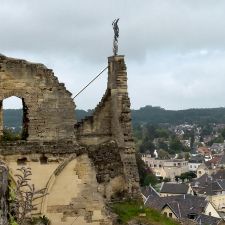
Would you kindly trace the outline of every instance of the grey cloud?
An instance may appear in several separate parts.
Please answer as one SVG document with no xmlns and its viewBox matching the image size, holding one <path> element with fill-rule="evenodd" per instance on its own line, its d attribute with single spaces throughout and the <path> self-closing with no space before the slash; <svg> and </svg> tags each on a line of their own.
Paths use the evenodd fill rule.
<svg viewBox="0 0 225 225">
<path fill-rule="evenodd" d="M 126 55 L 129 79 L 129 88 L 133 107 L 136 108 L 147 104 L 160 105 L 169 108 L 176 108 L 224 106 L 223 98 L 214 96 L 225 96 L 223 88 L 225 69 L 223 65 L 225 57 L 225 33 L 224 26 L 225 16 L 224 12 L 225 6 L 225 0 L 187 0 L 101 0 L 66 0 L 62 1 L 58 0 L 0 0 L 0 52 L 12 56 L 43 63 L 54 70 L 60 81 L 65 83 L 68 88 L 74 95 L 107 64 L 107 57 L 112 54 L 112 44 L 113 32 L 110 24 L 114 18 L 121 18 L 120 23 L 119 53 Z M 104 91 L 106 84 L 106 75 L 96 83 L 75 101 L 79 108 L 92 108 L 96 105 Z"/>
<path fill-rule="evenodd" d="M 160 69 L 148 69 L 152 64 L 147 64 L 143 66 L 142 76 L 137 77 L 133 76 L 130 77 L 130 92 L 132 96 L 132 99 L 138 99 L 140 100 L 135 102 L 135 108 L 140 107 L 147 102 L 150 104 L 163 106 L 170 109 L 180 109 L 194 107 L 221 107 L 225 105 L 224 97 L 225 93 L 224 87 L 225 79 L 225 66 L 224 61 L 225 57 L 225 53 L 219 52 L 221 53 L 212 53 L 204 57 L 204 61 L 201 56 L 193 58 L 193 54 L 185 57 L 171 54 L 169 63 L 167 63 L 167 59 L 161 58 L 161 61 L 165 63 L 167 67 Z M 160 64 L 154 61 L 155 65 L 153 66 L 160 68 Z M 138 98 L 140 92 L 143 94 Z"/>
<path fill-rule="evenodd" d="M 95 1 L 89 0 L 66 0 L 62 2 L 58 0 L 38 1 L 34 0 L 10 1 L 1 0 L 4 6 L 0 8 L 1 34 L 0 40 L 2 44 L 2 49 L 27 49 L 28 51 L 49 52 L 66 55 L 76 55 L 84 59 L 92 61 L 99 60 L 103 54 L 105 57 L 111 53 L 112 32 L 111 25 L 111 21 L 117 17 L 121 17 L 120 25 L 121 31 L 121 36 L 120 40 L 121 52 L 131 55 L 133 60 L 144 59 L 148 51 L 156 51 L 168 49 L 174 49 L 186 51 L 192 48 L 224 48 L 225 40 L 225 33 L 223 23 L 225 20 L 224 8 L 225 10 L 225 1 L 219 1 L 215 2 L 202 0 L 197 1 L 191 0 L 187 1 L 183 0 L 144 0 L 140 1 L 136 0 L 131 1 L 125 0 L 104 1 L 100 0 Z"/>
</svg>

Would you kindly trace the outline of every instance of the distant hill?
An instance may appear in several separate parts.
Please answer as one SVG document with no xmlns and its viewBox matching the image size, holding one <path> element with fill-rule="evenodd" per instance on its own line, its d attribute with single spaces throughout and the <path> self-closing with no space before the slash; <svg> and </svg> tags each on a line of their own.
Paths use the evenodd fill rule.
<svg viewBox="0 0 225 225">
<path fill-rule="evenodd" d="M 146 123 L 157 124 L 162 123 L 177 124 L 186 123 L 184 122 L 193 123 L 203 124 L 210 123 L 225 123 L 225 108 L 206 108 L 200 109 L 174 110 L 166 110 L 162 108 L 158 107 L 149 106 L 145 106 L 137 110 L 132 110 L 132 114 L 133 124 L 142 124 Z M 3 111 L 4 115 L 4 125 L 10 127 L 20 127 L 22 123 L 22 109 L 8 109 Z M 84 111 L 86 110 L 76 110 L 76 118 L 78 121 L 87 116 L 91 115 L 92 110 Z"/>
<path fill-rule="evenodd" d="M 132 110 L 132 116 L 133 122 L 134 124 L 147 123 L 158 124 L 160 123 L 179 124 L 187 122 L 188 123 L 196 123 L 200 124 L 213 123 L 225 123 L 225 108 L 204 108 L 198 109 L 176 110 L 166 110 L 160 107 L 146 106 L 144 107 L 143 107 L 138 110 Z"/>
<path fill-rule="evenodd" d="M 8 110 L 3 110 L 4 124 L 4 126 L 11 127 L 21 127 L 22 123 L 22 114 L 23 114 L 21 109 L 6 109 Z"/>
<path fill-rule="evenodd" d="M 22 116 L 23 114 L 22 109 L 5 109 L 7 110 L 3 110 L 4 122 L 4 126 L 9 127 L 21 127 L 22 123 Z M 84 111 L 86 110 L 78 110 L 80 109 L 76 110 L 76 119 L 79 121 L 83 118 L 87 116 L 91 115 L 92 111 L 93 110 Z"/>
</svg>

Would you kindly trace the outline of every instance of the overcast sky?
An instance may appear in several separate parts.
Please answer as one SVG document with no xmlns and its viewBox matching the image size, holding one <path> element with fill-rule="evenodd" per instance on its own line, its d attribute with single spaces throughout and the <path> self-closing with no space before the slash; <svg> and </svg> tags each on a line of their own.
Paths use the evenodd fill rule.
<svg viewBox="0 0 225 225">
<path fill-rule="evenodd" d="M 55 75 L 66 84 L 67 89 L 75 95 L 81 89 L 107 65 L 107 57 L 112 55 L 112 46 L 113 32 L 111 24 L 114 19 L 119 17 L 120 36 L 119 41 L 119 54 L 125 54 L 128 73 L 129 94 L 131 99 L 132 107 L 136 109 L 146 105 L 160 106 L 167 109 L 179 109 L 209 107 L 225 107 L 225 0 L 62 0 L 0 0 L 0 53 L 10 57 L 23 58 L 29 61 L 39 62 L 54 70 Z M 105 92 L 107 72 L 83 93 L 74 100 L 78 109 L 94 108 Z M 20 106 L 14 101 L 5 101 L 4 108 L 15 108 Z"/>
</svg>

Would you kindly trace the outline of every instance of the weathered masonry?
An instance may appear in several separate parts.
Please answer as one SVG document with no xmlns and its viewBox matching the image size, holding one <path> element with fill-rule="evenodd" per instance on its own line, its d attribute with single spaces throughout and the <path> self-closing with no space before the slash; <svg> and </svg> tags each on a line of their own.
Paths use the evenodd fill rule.
<svg viewBox="0 0 225 225">
<path fill-rule="evenodd" d="M 23 125 L 24 139 L 31 141 L 55 141 L 65 139 L 74 140 L 73 124 L 75 123 L 74 112 L 75 106 L 71 98 L 71 93 L 66 90 L 63 84 L 58 82 L 52 71 L 41 64 L 33 64 L 23 60 L 8 58 L 0 55 L 0 135 L 1 137 L 3 126 L 2 115 L 2 101 L 7 98 L 12 96 L 16 96 L 22 99 L 24 112 Z"/>
<path fill-rule="evenodd" d="M 13 96 L 21 98 L 23 103 L 23 140 L 15 142 L 6 142 L 0 141 L 0 159 L 5 162 L 13 180 L 17 169 L 22 166 L 29 166 L 32 170 L 32 181 L 38 189 L 46 187 L 47 195 L 37 201 L 38 206 L 32 214 L 39 215 L 46 215 L 51 221 L 53 225 L 87 224 L 100 225 L 113 223 L 104 205 L 109 201 L 127 198 L 139 198 L 139 178 L 137 170 L 131 123 L 130 104 L 127 89 L 127 78 L 126 67 L 123 56 L 113 56 L 108 58 L 108 80 L 107 89 L 101 101 L 95 109 L 93 115 L 76 124 L 75 115 L 75 105 L 71 97 L 71 93 L 67 91 L 63 84 L 58 82 L 52 71 L 41 64 L 34 64 L 24 60 L 9 58 L 0 54 L 0 139 L 3 134 L 2 103 L 6 98 Z"/>
</svg>

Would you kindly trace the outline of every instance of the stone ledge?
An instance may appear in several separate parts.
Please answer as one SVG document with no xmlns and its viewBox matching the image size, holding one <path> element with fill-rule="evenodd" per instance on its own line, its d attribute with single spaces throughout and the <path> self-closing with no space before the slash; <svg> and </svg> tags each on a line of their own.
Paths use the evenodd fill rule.
<svg viewBox="0 0 225 225">
<path fill-rule="evenodd" d="M 1 142 L 0 145 L 0 155 L 4 156 L 8 155 L 23 154 L 23 155 L 27 154 L 40 153 L 45 154 L 43 153 L 60 154 L 70 154 L 72 153 L 81 154 L 86 152 L 86 148 L 71 142 L 62 142 L 64 141 L 56 142 L 34 142 L 18 141 L 16 142 Z"/>
</svg>

